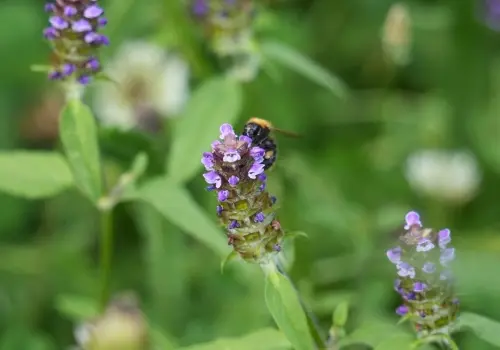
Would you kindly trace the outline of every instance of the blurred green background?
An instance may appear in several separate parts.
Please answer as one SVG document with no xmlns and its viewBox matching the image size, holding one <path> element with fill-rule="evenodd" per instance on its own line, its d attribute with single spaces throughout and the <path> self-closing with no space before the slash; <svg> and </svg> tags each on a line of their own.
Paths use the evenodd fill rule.
<svg viewBox="0 0 500 350">
<path fill-rule="evenodd" d="M 295 243 L 295 260 L 290 272 L 305 300 L 319 317 L 325 331 L 330 327 L 332 310 L 343 300 L 351 303 L 348 331 L 366 322 L 395 325 L 399 296 L 393 290 L 394 271 L 384 252 L 398 237 L 407 210 L 419 210 L 426 226 L 452 229 L 457 255 L 455 270 L 461 308 L 500 320 L 500 217 L 498 206 L 500 159 L 500 121 L 496 108 L 500 99 L 499 34 L 484 24 L 479 1 L 406 1 L 411 19 L 411 35 L 408 40 L 409 61 L 401 64 L 384 49 L 384 24 L 394 0 L 272 0 L 264 2 L 258 36 L 286 42 L 344 81 L 350 91 L 344 99 L 288 69 L 277 66 L 274 75 L 262 70 L 255 80 L 243 85 L 243 106 L 236 125 L 240 129 L 251 115 L 268 119 L 281 128 L 301 133 L 302 137 L 294 140 L 277 134 L 280 153 L 276 168 L 269 174 L 270 188 L 282 204 L 279 213 L 284 229 L 304 231 L 310 238 L 298 238 Z M 264 303 L 262 274 L 257 267 L 230 265 L 223 275 L 220 271 L 221 257 L 143 202 L 119 204 L 114 214 L 115 232 L 112 291 L 136 291 L 149 322 L 174 346 L 185 346 L 222 337 L 240 336 L 273 324 Z M 45 349 L 64 349 L 74 343 L 75 309 L 85 309 L 85 300 L 95 299 L 98 289 L 98 214 L 78 191 L 70 189 L 52 198 L 34 201 L 0 193 L 0 350 Z M 40 33 L 48 21 L 41 0 L 5 0 L 0 3 L 0 149 L 57 149 L 57 116 L 62 105 L 55 85 L 42 74 L 29 71 L 30 64 L 47 64 L 50 52 Z M 478 192 L 465 201 L 444 200 L 438 195 L 424 195 L 408 183 L 405 169 L 408 155 L 426 148 L 469 149 L 477 158 L 481 179 Z M 190 17 L 180 18 L 170 12 L 169 0 L 103 1 L 110 23 L 106 30 L 113 44 L 103 50 L 103 62 L 129 40 L 146 40 L 168 48 L 173 43 L 183 45 L 172 38 L 172 29 L 180 23 L 194 25 Z M 138 131 L 121 132 L 102 127 L 99 134 L 108 178 L 112 181 L 129 166 L 136 153 L 144 150 L 151 158 L 146 178 L 161 174 L 176 120 L 165 120 L 165 132 L 153 135 Z M 209 219 L 216 223 L 214 195 L 205 191 L 200 167 L 199 174 L 186 185 L 192 197 L 204 210 Z M 468 333 L 456 337 L 462 349 L 485 350 L 496 348 Z M 439 172 L 446 183 L 463 174 L 446 167 Z M 193 90 L 207 77 L 194 74 L 190 82 Z M 196 60 L 213 65 L 214 58 L 202 53 Z M 92 106 L 92 93 L 86 101 Z M 165 193 L 165 201 L 173 200 Z"/>
</svg>

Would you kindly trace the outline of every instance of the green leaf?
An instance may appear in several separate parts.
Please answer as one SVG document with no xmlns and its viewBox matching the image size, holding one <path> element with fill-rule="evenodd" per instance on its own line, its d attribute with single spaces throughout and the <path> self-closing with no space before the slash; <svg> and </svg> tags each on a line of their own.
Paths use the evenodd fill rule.
<svg viewBox="0 0 500 350">
<path fill-rule="evenodd" d="M 74 185 L 73 177 L 65 160 L 60 154 L 52 152 L 28 151 L 13 151 L 11 152 L 0 152 L 0 190 L 15 196 L 19 196 L 34 199 L 53 196 Z"/>
<path fill-rule="evenodd" d="M 90 109 L 78 100 L 70 100 L 62 111 L 60 121 L 60 137 L 77 185 L 82 192 L 95 203 L 101 194 L 101 180 L 99 150 L 97 139 L 97 131 L 95 121 Z"/>
<path fill-rule="evenodd" d="M 459 317 L 459 325 L 462 330 L 463 328 L 472 330 L 476 335 L 476 336 L 489 343 L 496 346 L 500 346 L 500 322 L 491 319 L 483 316 L 468 312 L 462 312 Z"/>
<path fill-rule="evenodd" d="M 193 199 L 187 191 L 182 186 L 168 178 L 162 178 L 164 177 L 151 180 L 142 185 L 135 191 L 127 195 L 128 200 L 134 199 L 141 200 L 150 204 L 166 218 L 166 219 L 210 248 L 217 254 L 222 257 L 226 255 L 228 251 L 227 243 L 222 232 L 215 223 Z"/>
<path fill-rule="evenodd" d="M 30 70 L 34 72 L 46 73 L 50 72 L 53 68 L 52 66 L 48 65 L 43 65 L 35 64 L 30 66 Z"/>
<path fill-rule="evenodd" d="M 394 324 L 381 319 L 375 319 L 366 321 L 353 332 L 338 342 L 340 347 L 356 344 L 365 344 L 375 348 L 387 340 L 387 335 L 397 336 L 398 335 L 404 336 L 406 332 L 401 331 L 401 329 Z"/>
<path fill-rule="evenodd" d="M 349 310 L 349 306 L 348 302 L 341 302 L 336 308 L 333 315 L 333 324 L 338 327 L 344 327 L 347 321 Z"/>
<path fill-rule="evenodd" d="M 408 350 L 412 349 L 412 346 L 414 341 L 414 337 L 410 334 L 401 333 L 392 336 L 389 334 L 387 334 L 388 338 L 382 341 L 376 346 L 375 345 L 374 350 Z"/>
<path fill-rule="evenodd" d="M 200 160 L 203 152 L 209 149 L 210 145 L 219 135 L 219 128 L 221 124 L 235 122 L 240 112 L 242 104 L 242 97 L 241 86 L 236 82 L 228 78 L 215 77 L 205 82 L 194 92 L 183 114 L 174 127 L 174 132 L 171 151 L 167 160 L 169 177 L 178 182 L 187 181 L 197 173 L 201 166 Z"/>
<path fill-rule="evenodd" d="M 227 255 L 221 262 L 221 273 L 223 273 L 226 265 L 230 262 L 238 258 L 239 256 L 237 252 L 233 251 Z"/>
<path fill-rule="evenodd" d="M 321 86 L 329 90 L 334 94 L 342 98 L 346 97 L 347 93 L 347 88 L 345 83 L 310 59 L 294 49 L 282 43 L 274 41 L 266 41 L 261 44 L 260 49 L 265 57 L 279 63 L 300 74 Z"/>
<path fill-rule="evenodd" d="M 147 168 L 148 164 L 148 157 L 146 153 L 145 152 L 141 152 L 139 153 L 138 153 L 136 157 L 135 157 L 131 166 L 131 173 L 135 176 L 133 177 L 138 178 L 143 175 Z"/>
<path fill-rule="evenodd" d="M 98 305 L 95 300 L 87 297 L 74 295 L 59 295 L 56 299 L 55 304 L 55 308 L 62 314 L 70 319 L 74 321 L 80 321 L 84 320 L 89 319 L 98 315 Z"/>
<path fill-rule="evenodd" d="M 288 279 L 280 273 L 275 270 L 270 270 L 266 276 L 265 295 L 266 304 L 276 323 L 281 330 L 292 344 L 295 350 L 310 350 L 316 348 L 314 341 L 309 331 L 308 323 L 295 289 Z"/>
<path fill-rule="evenodd" d="M 265 328 L 267 329 L 258 330 L 240 338 L 222 338 L 209 343 L 194 345 L 182 348 L 179 350 L 257 350 L 286 350 L 290 349 L 290 343 L 282 333 L 272 328 Z"/>
</svg>

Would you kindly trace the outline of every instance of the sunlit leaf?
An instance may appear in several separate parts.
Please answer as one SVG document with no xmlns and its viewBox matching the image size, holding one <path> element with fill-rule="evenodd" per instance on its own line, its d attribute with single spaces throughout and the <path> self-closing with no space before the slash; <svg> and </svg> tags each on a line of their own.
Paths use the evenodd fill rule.
<svg viewBox="0 0 500 350">
<path fill-rule="evenodd" d="M 195 91 L 182 115 L 174 126 L 174 131 L 171 150 L 167 162 L 167 170 L 171 179 L 178 182 L 187 181 L 197 173 L 201 167 L 200 160 L 203 152 L 209 150 L 210 144 L 219 137 L 219 128 L 221 124 L 234 122 L 238 117 L 242 104 L 242 94 L 240 85 L 235 81 L 228 78 L 215 77 L 205 82 Z"/>
<path fill-rule="evenodd" d="M 265 295 L 266 304 L 277 325 L 292 344 L 296 350 L 311 350 L 316 348 L 314 341 L 310 333 L 307 319 L 299 300 L 295 289 L 288 279 L 276 270 L 270 270 L 266 276 Z"/>
<path fill-rule="evenodd" d="M 75 295 L 59 295 L 56 299 L 55 304 L 55 308 L 63 315 L 73 321 L 80 321 L 88 319 L 98 315 L 98 305 L 95 300 L 87 297 Z"/>
<path fill-rule="evenodd" d="M 461 312 L 459 319 L 459 324 L 461 329 L 469 329 L 473 331 L 476 335 L 478 337 L 484 340 L 493 345 L 500 347 L 500 322 L 491 319 L 483 316 L 468 312 Z"/>
<path fill-rule="evenodd" d="M 384 334 L 387 338 L 379 343 L 378 345 L 374 347 L 374 350 L 412 350 L 412 345 L 415 339 L 411 334 L 400 334 L 402 333 L 394 335 L 388 334 Z"/>
<path fill-rule="evenodd" d="M 203 209 L 199 206 L 185 189 L 181 185 L 166 177 L 161 177 L 147 182 L 138 189 L 129 195 L 127 199 L 132 199 L 141 200 L 150 204 L 164 216 L 169 221 L 211 249 L 222 258 L 228 253 L 227 243 L 222 232 L 217 226 L 214 219 L 210 218 Z"/>
<path fill-rule="evenodd" d="M 257 350 L 281 350 L 290 349 L 290 343 L 282 333 L 272 328 L 261 329 L 240 338 L 222 338 L 208 343 L 190 346 L 179 349 L 181 350 Z"/>
<path fill-rule="evenodd" d="M 73 177 L 65 160 L 60 154 L 52 152 L 29 151 L 15 151 L 11 152 L 0 152 L 0 190 L 15 196 L 20 196 L 33 199 L 38 198 L 51 197 L 74 185 Z"/>
<path fill-rule="evenodd" d="M 82 192 L 94 202 L 100 197 L 101 193 L 100 159 L 96 125 L 93 115 L 88 107 L 78 100 L 70 100 L 62 111 L 60 119 L 60 135 L 64 150 L 73 173 L 76 184 Z"/>
<path fill-rule="evenodd" d="M 279 63 L 291 69 L 309 79 L 319 85 L 329 90 L 336 95 L 340 97 L 345 97 L 347 93 L 347 88 L 344 82 L 320 66 L 316 63 L 293 48 L 282 43 L 271 41 L 264 41 L 261 45 L 260 49 L 265 57 L 271 60 Z"/>
</svg>

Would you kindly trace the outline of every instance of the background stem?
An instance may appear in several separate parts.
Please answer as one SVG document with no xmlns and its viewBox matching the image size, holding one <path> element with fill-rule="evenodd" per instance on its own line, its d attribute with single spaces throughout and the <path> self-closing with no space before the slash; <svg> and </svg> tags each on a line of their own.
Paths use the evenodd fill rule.
<svg viewBox="0 0 500 350">
<path fill-rule="evenodd" d="M 103 209 L 101 212 L 101 237 L 100 254 L 101 284 L 100 307 L 103 311 L 108 303 L 110 288 L 111 262 L 113 253 L 113 223 L 112 210 Z"/>
</svg>

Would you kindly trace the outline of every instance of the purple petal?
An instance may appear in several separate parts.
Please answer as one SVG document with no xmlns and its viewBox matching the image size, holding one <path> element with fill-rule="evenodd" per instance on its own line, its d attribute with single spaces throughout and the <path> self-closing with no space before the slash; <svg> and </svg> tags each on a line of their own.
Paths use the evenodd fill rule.
<svg viewBox="0 0 500 350">
<path fill-rule="evenodd" d="M 64 9 L 64 15 L 68 17 L 71 17 L 77 14 L 77 9 L 75 7 L 71 6 L 65 6 Z"/>
<path fill-rule="evenodd" d="M 259 223 L 264 221 L 265 217 L 264 213 L 260 212 L 255 215 L 254 220 L 255 222 Z"/>
<path fill-rule="evenodd" d="M 207 14 L 209 10 L 208 3 L 207 5 L 207 0 L 197 0 L 193 3 L 192 8 L 193 14 L 196 16 L 203 16 Z"/>
<path fill-rule="evenodd" d="M 50 12 L 49 13 L 54 11 L 56 7 L 55 4 L 51 3 L 46 3 L 48 4 L 45 4 L 44 9 L 46 12 Z"/>
<path fill-rule="evenodd" d="M 410 229 L 412 226 L 417 225 L 421 227 L 422 225 L 419 214 L 414 211 L 410 211 L 412 212 L 407 213 L 405 217 L 406 224 L 404 228 L 406 230 Z"/>
<path fill-rule="evenodd" d="M 234 229 L 239 227 L 240 226 L 237 220 L 233 220 L 229 223 L 228 228 L 230 229 Z"/>
<path fill-rule="evenodd" d="M 100 7 L 96 5 L 92 5 L 85 9 L 83 14 L 84 16 L 85 17 L 89 19 L 93 19 L 98 17 L 104 13 L 104 10 Z"/>
<path fill-rule="evenodd" d="M 61 17 L 57 16 L 51 16 L 49 20 L 50 24 L 55 28 L 61 30 L 68 28 L 69 24 L 68 22 Z"/>
<path fill-rule="evenodd" d="M 430 262 L 426 262 L 423 266 L 422 269 L 424 272 L 430 274 L 430 273 L 434 273 L 436 270 L 436 265 Z"/>
<path fill-rule="evenodd" d="M 78 78 L 78 82 L 83 85 L 86 85 L 90 83 L 91 79 L 91 77 L 87 75 L 82 75 Z"/>
<path fill-rule="evenodd" d="M 402 305 L 400 306 L 396 309 L 396 313 L 400 316 L 406 316 L 404 315 L 408 314 L 409 310 L 407 306 L 406 305 Z"/>
<path fill-rule="evenodd" d="M 241 157 L 239 153 L 235 150 L 233 149 L 231 149 L 224 152 L 223 161 L 226 162 L 235 162 L 241 159 Z"/>
<path fill-rule="evenodd" d="M 63 76 L 61 72 L 57 71 L 52 71 L 48 73 L 48 78 L 51 80 L 59 80 L 63 78 Z"/>
<path fill-rule="evenodd" d="M 106 17 L 100 17 L 99 19 L 98 17 L 97 23 L 98 27 L 102 27 L 101 28 L 107 25 L 108 21 Z"/>
<path fill-rule="evenodd" d="M 387 250 L 386 254 L 388 258 L 391 262 L 395 264 L 401 261 L 401 255 L 402 251 L 400 247 L 398 247 L 391 249 Z"/>
<path fill-rule="evenodd" d="M 64 64 L 62 67 L 62 74 L 66 76 L 70 76 L 76 70 L 76 66 L 73 64 Z"/>
<path fill-rule="evenodd" d="M 218 192 L 218 201 L 222 202 L 227 200 L 229 196 L 229 191 L 227 190 L 222 190 Z"/>
<path fill-rule="evenodd" d="M 267 175 L 264 173 L 263 173 L 259 175 L 258 178 L 259 181 L 264 182 L 267 180 Z"/>
<path fill-rule="evenodd" d="M 264 172 L 264 167 L 266 167 L 262 164 L 256 163 L 254 163 L 251 167 L 248 172 L 248 175 L 250 179 L 255 179 L 257 178 L 255 177 Z"/>
<path fill-rule="evenodd" d="M 398 263 L 397 262 L 398 275 L 402 277 L 407 277 L 414 278 L 415 276 L 415 271 L 414 267 L 407 263 L 402 261 Z"/>
<path fill-rule="evenodd" d="M 451 231 L 448 229 L 443 229 L 438 232 L 438 243 L 440 247 L 444 249 L 448 243 L 449 244 L 451 241 Z"/>
<path fill-rule="evenodd" d="M 206 152 L 204 152 L 201 161 L 201 163 L 205 166 L 206 170 L 213 170 L 214 161 L 214 157 L 212 153 Z"/>
<path fill-rule="evenodd" d="M 231 176 L 228 180 L 229 184 L 232 186 L 236 186 L 239 182 L 239 178 L 236 176 Z"/>
<path fill-rule="evenodd" d="M 220 188 L 222 180 L 218 173 L 214 171 L 211 171 L 204 174 L 203 175 L 203 176 L 208 184 L 215 184 L 216 186 L 216 188 Z"/>
<path fill-rule="evenodd" d="M 236 136 L 234 132 L 233 128 L 230 124 L 226 123 L 224 124 L 222 124 L 220 128 L 220 139 L 224 139 L 225 138 L 229 135 Z"/>
<path fill-rule="evenodd" d="M 278 244 L 276 244 L 273 246 L 273 250 L 277 252 L 280 252 L 282 249 L 280 245 Z"/>
<path fill-rule="evenodd" d="M 44 37 L 49 40 L 52 40 L 58 37 L 59 35 L 59 33 L 55 28 L 51 27 L 47 27 L 49 28 L 45 28 L 43 32 Z"/>
<path fill-rule="evenodd" d="M 91 26 L 90 22 L 84 19 L 81 19 L 74 22 L 73 21 L 72 27 L 73 31 L 77 32 L 78 33 L 87 32 L 92 30 L 92 26 Z"/>
<path fill-rule="evenodd" d="M 223 211 L 223 207 L 221 205 L 217 205 L 216 210 L 218 216 L 219 216 L 221 215 Z"/>
<path fill-rule="evenodd" d="M 423 239 L 419 241 L 417 246 L 416 249 L 417 252 L 426 252 L 433 249 L 436 246 L 428 239 Z"/>
<path fill-rule="evenodd" d="M 99 35 L 99 38 L 97 43 L 101 45 L 108 46 L 109 46 L 110 42 L 109 38 L 107 36 L 103 35 Z"/>
<path fill-rule="evenodd" d="M 100 38 L 100 34 L 94 32 L 90 32 L 86 34 L 84 38 L 84 41 L 89 44 L 98 43 Z"/>
<path fill-rule="evenodd" d="M 423 292 L 427 287 L 424 283 L 420 282 L 415 282 L 413 285 L 413 291 L 419 293 Z"/>
<path fill-rule="evenodd" d="M 239 141 L 244 142 L 245 142 L 249 145 L 253 144 L 252 143 L 252 139 L 249 137 L 245 135 L 241 135 L 239 138 Z"/>
<path fill-rule="evenodd" d="M 261 163 L 264 159 L 265 151 L 263 148 L 259 147 L 253 147 L 252 149 L 251 147 L 250 154 L 251 156 L 256 162 Z"/>
</svg>

